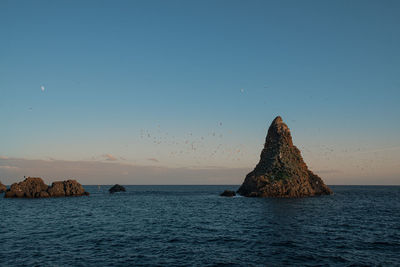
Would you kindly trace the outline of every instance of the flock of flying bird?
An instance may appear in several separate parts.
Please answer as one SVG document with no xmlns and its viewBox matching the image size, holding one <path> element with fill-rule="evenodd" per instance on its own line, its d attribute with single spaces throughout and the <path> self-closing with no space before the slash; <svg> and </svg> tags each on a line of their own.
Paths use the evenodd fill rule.
<svg viewBox="0 0 400 267">
<path fill-rule="evenodd" d="M 212 159 L 217 155 L 231 161 L 240 161 L 243 156 L 248 155 L 246 148 L 242 143 L 237 146 L 231 146 L 223 142 L 223 122 L 218 122 L 217 124 L 218 130 L 213 130 L 202 136 L 197 136 L 190 132 L 186 134 L 183 138 L 168 134 L 168 132 L 161 131 L 160 125 L 157 126 L 157 130 L 153 131 L 141 129 L 140 132 L 140 138 L 155 145 L 169 146 L 169 157 L 187 156 L 187 154 L 193 154 L 190 156 L 198 160 L 205 159 Z M 299 146 L 300 150 L 309 156 L 316 157 L 320 159 L 329 160 L 341 155 L 351 158 L 353 154 L 360 153 L 365 153 L 359 148 L 354 150 L 350 149 L 335 150 L 333 146 L 323 145 L 317 145 L 317 153 L 312 153 L 308 147 Z M 368 169 L 377 159 L 376 157 L 375 160 L 369 159 L 362 160 L 354 163 L 354 166 L 360 170 Z M 40 85 L 41 92 L 45 92 L 46 89 L 44 85 Z M 376 151 L 372 151 L 375 155 L 383 149 Z M 245 89 L 241 87 L 240 92 L 244 93 Z M 33 107 L 29 107 L 28 110 L 32 111 Z M 159 161 L 154 159 L 155 163 Z M 268 88 L 268 86 L 264 86 L 264 88 Z M 263 146 L 265 144 L 259 144 Z"/>
<path fill-rule="evenodd" d="M 191 132 L 189 132 L 182 137 L 175 136 L 161 130 L 160 124 L 157 126 L 157 130 L 153 131 L 144 129 L 140 130 L 140 138 L 154 145 L 161 146 L 168 146 L 169 157 L 185 156 L 189 154 L 196 159 L 206 158 L 209 159 L 215 157 L 216 155 L 223 156 L 232 161 L 240 161 L 241 157 L 245 155 L 244 147 L 241 143 L 237 146 L 231 146 L 223 142 L 223 126 L 222 122 L 218 122 L 217 125 L 218 129 L 211 131 L 203 135 L 196 135 Z"/>
<path fill-rule="evenodd" d="M 157 130 L 153 131 L 144 129 L 140 130 L 140 138 L 145 141 L 157 146 L 168 146 L 169 157 L 190 157 L 200 163 L 204 160 L 215 159 L 224 159 L 233 162 L 240 162 L 244 157 L 248 158 L 250 156 L 257 161 L 260 152 L 265 143 L 260 143 L 258 149 L 248 149 L 242 144 L 235 146 L 227 144 L 223 139 L 223 123 L 218 121 L 216 130 L 210 131 L 206 135 L 200 136 L 195 136 L 192 132 L 188 132 L 184 137 L 178 137 L 162 131 L 160 125 L 157 126 Z M 303 155 L 312 159 L 322 160 L 328 162 L 332 160 L 336 161 L 339 158 L 347 158 L 355 168 L 362 171 L 366 170 L 371 167 L 377 164 L 376 159 L 360 158 L 357 155 L 364 152 L 361 148 L 352 148 L 340 149 L 336 148 L 332 145 L 316 144 L 312 148 L 305 146 L 298 146 Z M 264 137 L 259 141 L 264 141 Z M 160 162 L 158 160 L 154 162 Z"/>
</svg>

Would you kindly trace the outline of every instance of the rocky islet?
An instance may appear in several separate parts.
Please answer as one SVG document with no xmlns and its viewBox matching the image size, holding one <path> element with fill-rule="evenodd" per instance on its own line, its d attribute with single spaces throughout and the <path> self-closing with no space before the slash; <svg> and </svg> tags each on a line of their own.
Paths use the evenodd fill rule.
<svg viewBox="0 0 400 267">
<path fill-rule="evenodd" d="M 220 194 L 220 196 L 227 197 L 232 197 L 236 196 L 236 195 L 235 191 L 227 190 L 226 190 Z"/>
<path fill-rule="evenodd" d="M 127 190 L 124 187 L 118 184 L 116 184 L 109 189 L 109 193 L 112 194 L 118 192 L 124 192 Z"/>
<path fill-rule="evenodd" d="M 260 156 L 260 160 L 254 169 L 246 177 L 238 192 L 241 195 L 249 197 L 301 197 L 333 194 L 332 191 L 327 187 L 319 176 L 310 171 L 304 161 L 298 148 L 293 145 L 291 133 L 287 125 L 283 122 L 282 118 L 278 116 L 273 121 L 268 130 L 265 144 Z"/>
<path fill-rule="evenodd" d="M 45 184 L 42 178 L 38 177 L 27 177 L 24 181 L 17 183 L 11 184 L 10 188 L 5 191 L 5 198 L 39 198 L 56 197 L 79 196 L 88 196 L 90 193 L 86 192 L 82 185 L 75 180 L 69 180 L 53 182 L 51 186 Z"/>
</svg>

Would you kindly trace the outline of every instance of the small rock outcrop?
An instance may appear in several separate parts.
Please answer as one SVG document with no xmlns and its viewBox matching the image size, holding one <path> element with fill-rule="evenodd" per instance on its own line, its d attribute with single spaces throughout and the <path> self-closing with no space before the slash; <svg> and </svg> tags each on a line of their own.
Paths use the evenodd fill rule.
<svg viewBox="0 0 400 267">
<path fill-rule="evenodd" d="M 7 187 L 3 184 L 2 184 L 0 180 L 0 193 L 4 193 L 7 189 Z"/>
<path fill-rule="evenodd" d="M 300 152 L 297 147 L 293 145 L 290 131 L 286 124 L 282 121 L 281 117 L 277 116 L 273 121 L 268 130 L 265 144 L 260 156 L 260 160 L 253 171 L 248 174 L 238 191 L 238 194 L 249 197 L 302 197 L 333 194 L 332 192 L 324 183 L 321 178 L 309 170 L 302 157 Z"/>
<path fill-rule="evenodd" d="M 85 191 L 85 190 L 82 185 L 75 180 L 67 180 L 65 181 L 61 181 L 53 182 L 51 186 L 52 187 L 49 187 L 47 191 L 50 197 L 55 197 L 74 196 L 80 196 L 89 195 L 89 193 Z"/>
<path fill-rule="evenodd" d="M 80 196 L 89 195 L 89 193 L 85 191 L 81 184 L 80 184 L 75 180 L 69 180 L 57 182 L 53 182 L 51 186 L 46 185 L 42 179 L 38 177 L 27 177 L 24 181 L 17 183 L 12 184 L 5 194 L 5 198 L 42 198 L 53 197 L 76 196 Z"/>
<path fill-rule="evenodd" d="M 237 194 L 233 191 L 229 190 L 225 190 L 224 192 L 220 194 L 220 196 L 229 197 L 237 196 L 235 195 Z"/>
<path fill-rule="evenodd" d="M 25 197 L 26 198 L 32 198 L 39 197 L 41 191 L 47 191 L 48 187 L 43 181 L 41 178 L 32 177 L 28 177 L 22 182 L 17 183 L 13 183 L 10 187 L 6 192 L 5 197 L 8 198 L 14 197 L 21 198 Z"/>
<path fill-rule="evenodd" d="M 124 192 L 127 190 L 124 187 L 118 184 L 115 185 L 109 189 L 109 193 L 113 194 L 112 193 L 120 192 Z"/>
</svg>

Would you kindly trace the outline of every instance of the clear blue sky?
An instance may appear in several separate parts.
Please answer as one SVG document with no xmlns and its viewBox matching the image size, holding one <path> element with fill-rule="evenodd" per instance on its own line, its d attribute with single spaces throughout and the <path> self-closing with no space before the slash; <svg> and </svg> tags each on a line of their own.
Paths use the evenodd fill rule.
<svg viewBox="0 0 400 267">
<path fill-rule="evenodd" d="M 400 1 L 40 1 L 1 1 L 0 5 L 0 179 L 18 180 L 18 175 L 28 172 L 23 165 L 14 166 L 10 159 L 78 162 L 97 161 L 112 164 L 174 168 L 241 168 L 249 172 L 257 163 L 268 126 L 275 116 L 281 115 L 292 131 L 295 143 L 301 150 L 308 165 L 330 183 L 381 183 L 400 184 Z M 231 180 L 228 176 L 223 182 L 235 183 L 244 179 L 240 175 Z M 175 183 L 189 183 L 186 176 Z M 136 183 L 134 175 L 127 182 Z M 59 176 L 68 176 L 68 172 L 60 172 Z M 42 175 L 37 169 L 34 175 Z"/>
</svg>

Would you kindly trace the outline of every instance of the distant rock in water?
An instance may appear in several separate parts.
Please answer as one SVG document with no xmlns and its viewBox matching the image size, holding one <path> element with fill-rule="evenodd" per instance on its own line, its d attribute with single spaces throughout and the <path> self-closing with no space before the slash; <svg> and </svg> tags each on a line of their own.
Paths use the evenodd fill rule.
<svg viewBox="0 0 400 267">
<path fill-rule="evenodd" d="M 6 191 L 7 189 L 7 187 L 3 184 L 2 184 L 0 180 L 0 193 L 2 193 Z"/>
<path fill-rule="evenodd" d="M 85 190 L 82 185 L 75 180 L 68 180 L 64 181 L 57 181 L 52 183 L 51 187 L 49 187 L 47 191 L 50 197 L 54 197 L 73 196 L 80 196 L 89 195 L 89 193 L 85 191 Z"/>
<path fill-rule="evenodd" d="M 80 184 L 75 180 L 70 180 L 55 182 L 53 182 L 51 186 L 46 185 L 41 178 L 37 178 L 28 177 L 24 181 L 17 183 L 12 184 L 8 190 L 6 191 L 5 198 L 42 198 L 53 197 L 76 196 L 87 196 L 90 194 L 85 191 L 81 184 Z"/>
<path fill-rule="evenodd" d="M 126 190 L 124 187 L 118 184 L 115 185 L 109 189 L 109 193 L 121 192 L 125 192 Z"/>
<path fill-rule="evenodd" d="M 237 196 L 235 195 L 237 194 L 233 191 L 229 190 L 225 190 L 224 192 L 220 194 L 220 196 L 229 197 Z"/>
<path fill-rule="evenodd" d="M 27 178 L 22 182 L 12 184 L 8 190 L 6 192 L 5 197 L 8 198 L 16 197 L 17 198 L 32 198 L 39 197 L 41 192 L 45 192 L 48 190 L 48 186 L 45 184 L 41 178 L 34 178 L 30 177 L 28 178 Z"/>
<path fill-rule="evenodd" d="M 238 191 L 240 195 L 251 197 L 301 197 L 332 194 L 332 192 L 324 183 L 321 178 L 309 170 L 307 166 L 304 162 L 300 152 L 297 147 L 293 145 L 290 131 L 286 124 L 282 121 L 281 117 L 277 116 L 269 127 L 264 148 L 261 153 L 260 160 L 255 169 L 246 176 L 244 181 Z"/>
</svg>

